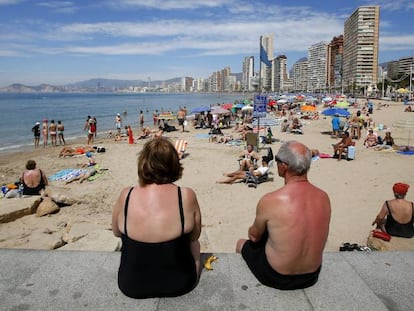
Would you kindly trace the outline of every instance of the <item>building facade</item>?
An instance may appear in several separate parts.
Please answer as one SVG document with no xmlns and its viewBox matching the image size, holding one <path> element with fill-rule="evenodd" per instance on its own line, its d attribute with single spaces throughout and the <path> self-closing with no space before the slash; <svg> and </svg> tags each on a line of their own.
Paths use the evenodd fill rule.
<svg viewBox="0 0 414 311">
<path fill-rule="evenodd" d="M 260 79 L 261 91 L 270 91 L 272 87 L 271 83 L 272 81 L 272 68 L 266 64 L 261 60 L 260 62 L 259 79 Z M 267 55 L 269 61 L 273 60 L 274 34 L 268 34 L 270 35 L 263 36 L 261 37 L 261 41 L 260 43 Z"/>
<path fill-rule="evenodd" d="M 273 59 L 272 62 L 272 84 L 271 91 L 273 92 L 277 92 L 282 93 L 288 91 L 285 87 L 285 83 L 286 83 L 288 79 L 287 66 L 287 57 L 284 55 L 279 55 L 279 56 Z"/>
<path fill-rule="evenodd" d="M 311 46 L 308 50 L 308 83 L 307 90 L 310 92 L 319 92 L 326 91 L 327 87 L 327 48 L 328 46 L 326 42 L 320 42 Z"/>
<path fill-rule="evenodd" d="M 379 6 L 361 6 L 355 10 L 349 18 L 345 21 L 344 28 L 344 38 L 343 81 L 348 91 L 353 91 L 356 89 L 366 89 L 374 87 L 378 78 L 378 53 L 379 31 L 379 18 L 380 10 Z"/>
<path fill-rule="evenodd" d="M 307 91 L 308 81 L 308 67 L 309 67 L 307 58 L 303 58 L 299 60 L 293 65 L 293 90 L 296 92 L 305 92 Z"/>
<path fill-rule="evenodd" d="M 252 56 L 248 56 L 244 58 L 244 59 L 242 67 L 242 76 L 241 87 L 242 91 L 246 91 L 249 92 L 253 91 L 252 79 L 254 75 L 254 57 Z"/>
<path fill-rule="evenodd" d="M 339 37 L 334 37 L 331 41 L 328 46 L 327 57 L 327 75 L 328 91 L 330 92 L 334 91 L 343 93 L 342 83 L 343 61 L 343 35 L 337 36 Z"/>
</svg>

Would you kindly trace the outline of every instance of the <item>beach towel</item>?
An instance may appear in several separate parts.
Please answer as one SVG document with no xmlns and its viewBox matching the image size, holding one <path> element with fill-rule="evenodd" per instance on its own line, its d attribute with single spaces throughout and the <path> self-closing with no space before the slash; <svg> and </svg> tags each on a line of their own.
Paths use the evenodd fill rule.
<svg viewBox="0 0 414 311">
<path fill-rule="evenodd" d="M 65 169 L 60 171 L 48 177 L 49 180 L 52 181 L 66 181 L 71 178 L 74 177 L 76 177 L 85 172 L 85 170 L 81 169 Z"/>
<path fill-rule="evenodd" d="M 198 133 L 194 135 L 194 137 L 199 138 L 209 138 L 210 135 L 207 133 Z"/>
<path fill-rule="evenodd" d="M 414 150 L 411 150 L 407 151 L 397 151 L 398 154 L 407 155 L 414 155 Z"/>
<path fill-rule="evenodd" d="M 103 175 L 103 174 L 106 169 L 100 169 L 100 168 L 99 164 L 97 164 L 93 167 L 96 169 L 96 173 L 89 177 L 88 176 L 88 181 L 93 181 L 97 179 L 98 178 Z"/>
</svg>

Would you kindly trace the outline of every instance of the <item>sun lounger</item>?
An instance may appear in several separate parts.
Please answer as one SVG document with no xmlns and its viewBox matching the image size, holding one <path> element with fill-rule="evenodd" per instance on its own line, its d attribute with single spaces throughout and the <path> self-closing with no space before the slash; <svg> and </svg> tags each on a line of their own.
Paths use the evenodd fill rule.
<svg viewBox="0 0 414 311">
<path fill-rule="evenodd" d="M 179 158 L 180 159 L 184 158 L 185 153 L 186 149 L 186 148 L 188 144 L 186 140 L 177 140 L 175 143 L 175 148 L 177 151 Z"/>
</svg>

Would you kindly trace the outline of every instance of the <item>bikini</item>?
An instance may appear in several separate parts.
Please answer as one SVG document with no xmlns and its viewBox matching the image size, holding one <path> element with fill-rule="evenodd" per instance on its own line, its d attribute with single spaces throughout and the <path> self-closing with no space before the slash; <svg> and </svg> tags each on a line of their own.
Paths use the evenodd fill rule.
<svg viewBox="0 0 414 311">
<path fill-rule="evenodd" d="M 121 291 L 127 296 L 134 298 L 173 297 L 179 296 L 189 292 L 195 287 L 198 278 L 194 259 L 190 249 L 190 233 L 184 234 L 184 214 L 182 204 L 182 200 L 180 187 L 178 187 L 179 209 L 181 221 L 181 235 L 175 239 L 163 242 L 149 243 L 134 240 L 128 237 L 127 230 L 127 220 L 128 206 L 130 194 L 133 188 L 130 189 L 126 198 L 124 210 L 124 234 L 121 235 L 122 243 L 121 261 L 118 273 L 118 285 Z"/>
<path fill-rule="evenodd" d="M 391 211 L 389 207 L 388 201 L 386 201 L 387 211 L 388 209 L 388 214 L 385 225 L 386 232 L 392 236 L 402 237 L 407 238 L 412 238 L 414 235 L 414 225 L 413 227 L 414 219 L 414 203 L 412 202 L 411 201 L 412 209 L 412 217 L 410 221 L 408 223 L 402 224 L 396 221 L 393 217 L 391 213 Z"/>
<path fill-rule="evenodd" d="M 264 285 L 282 290 L 291 290 L 307 288 L 313 285 L 317 282 L 319 274 L 321 270 L 321 265 L 315 272 L 303 274 L 289 275 L 280 274 L 272 268 L 268 262 L 265 252 L 265 247 L 268 237 L 268 233 L 266 230 L 260 241 L 256 243 L 249 240 L 243 246 L 241 253 L 249 268 L 258 280 Z"/>
</svg>

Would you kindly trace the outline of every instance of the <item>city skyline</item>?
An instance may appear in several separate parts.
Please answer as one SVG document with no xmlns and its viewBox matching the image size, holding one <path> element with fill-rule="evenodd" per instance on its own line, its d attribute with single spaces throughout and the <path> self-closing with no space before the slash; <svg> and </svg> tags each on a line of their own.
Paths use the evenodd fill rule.
<svg viewBox="0 0 414 311">
<path fill-rule="evenodd" d="M 259 68 L 259 42 L 261 34 L 274 33 L 274 49 L 273 56 L 286 55 L 289 70 L 297 60 L 307 56 L 307 51 L 310 46 L 321 41 L 330 42 L 333 37 L 343 34 L 345 20 L 361 5 L 379 5 L 381 9 L 380 24 L 379 63 L 414 55 L 414 32 L 410 24 L 414 3 L 408 0 L 382 1 L 348 1 L 344 4 L 333 1 L 320 1 L 309 6 L 305 0 L 285 1 L 264 1 L 216 0 L 203 3 L 188 0 L 174 1 L 149 0 L 89 1 L 54 1 L 0 0 L 0 88 L 15 83 L 31 85 L 46 83 L 58 85 L 95 78 L 144 80 L 163 80 L 185 76 L 197 78 L 207 78 L 213 72 L 229 66 L 232 72 L 241 72 L 244 57 L 254 56 L 256 73 Z"/>
</svg>

